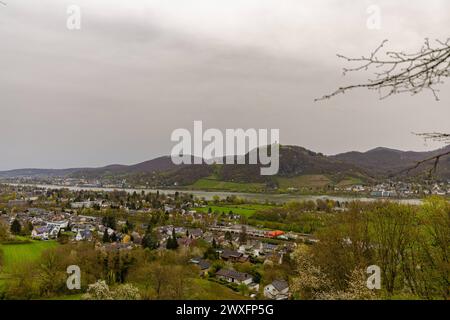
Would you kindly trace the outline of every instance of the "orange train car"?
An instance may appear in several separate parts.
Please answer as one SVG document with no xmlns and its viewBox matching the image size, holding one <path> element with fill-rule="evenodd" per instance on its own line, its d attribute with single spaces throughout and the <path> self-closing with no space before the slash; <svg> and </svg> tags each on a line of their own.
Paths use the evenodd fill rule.
<svg viewBox="0 0 450 320">
<path fill-rule="evenodd" d="M 275 230 L 277 231 L 272 231 L 268 232 L 268 236 L 274 238 L 280 236 L 284 234 L 284 232 L 279 230 Z"/>
</svg>

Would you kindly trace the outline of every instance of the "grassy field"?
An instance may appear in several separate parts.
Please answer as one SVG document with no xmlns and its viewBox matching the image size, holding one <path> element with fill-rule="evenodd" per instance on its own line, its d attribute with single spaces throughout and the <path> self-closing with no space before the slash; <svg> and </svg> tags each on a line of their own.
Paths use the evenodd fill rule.
<svg viewBox="0 0 450 320">
<path fill-rule="evenodd" d="M 27 262 L 33 261 L 37 259 L 41 256 L 42 252 L 47 249 L 52 248 L 59 244 L 55 241 L 32 241 L 31 243 L 21 244 L 4 244 L 0 245 L 0 247 L 4 254 L 3 261 L 4 259 L 3 267 L 0 273 L 6 274 L 12 271 L 18 265 L 22 263 Z"/>
<path fill-rule="evenodd" d="M 193 300 L 242 300 L 249 299 L 240 294 L 235 292 L 229 288 L 217 283 L 203 279 L 192 279 L 192 285 L 189 286 L 189 292 L 188 296 Z"/>
<path fill-rule="evenodd" d="M 345 187 L 353 185 L 363 184 L 363 182 L 362 180 L 357 178 L 349 177 L 349 178 L 342 180 L 336 185 L 339 187 Z"/>
<path fill-rule="evenodd" d="M 259 210 L 264 210 L 273 207 L 269 205 L 257 204 L 243 204 L 241 205 L 227 205 L 223 206 L 219 205 L 213 205 L 202 208 L 196 208 L 197 212 L 201 212 L 206 213 L 208 212 L 209 208 L 211 208 L 212 212 L 221 214 L 223 212 L 227 215 L 231 210 L 234 214 L 238 214 L 242 216 L 251 217 L 255 212 Z"/>
<path fill-rule="evenodd" d="M 213 178 L 203 178 L 205 179 L 200 179 L 188 188 L 206 190 L 223 190 L 237 192 L 260 192 L 264 191 L 265 184 L 259 183 L 243 183 L 229 182 L 217 180 Z"/>
</svg>

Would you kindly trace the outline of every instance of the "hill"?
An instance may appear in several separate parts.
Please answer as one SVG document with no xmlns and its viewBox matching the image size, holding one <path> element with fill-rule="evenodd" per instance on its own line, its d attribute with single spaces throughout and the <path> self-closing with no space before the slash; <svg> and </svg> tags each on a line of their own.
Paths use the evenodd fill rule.
<svg viewBox="0 0 450 320">
<path fill-rule="evenodd" d="M 340 154 L 331 157 L 331 158 L 351 164 L 366 170 L 374 175 L 385 177 L 398 174 L 400 172 L 406 169 L 414 167 L 418 161 L 431 158 L 440 154 L 450 151 L 450 144 L 444 148 L 427 152 L 402 151 L 393 149 L 379 147 L 363 153 L 354 151 Z M 442 158 L 436 172 L 437 176 L 444 179 L 450 179 L 450 155 Z M 434 162 L 431 162 L 408 173 L 412 176 L 422 175 L 426 171 L 430 169 Z"/>
<path fill-rule="evenodd" d="M 188 186 L 195 188 L 217 189 L 230 188 L 237 191 L 254 190 L 262 191 L 277 188 L 285 189 L 294 188 L 323 188 L 329 185 L 345 185 L 369 182 L 380 180 L 393 176 L 400 177 L 399 172 L 412 167 L 419 161 L 430 158 L 446 151 L 450 151 L 450 145 L 442 149 L 426 152 L 404 151 L 380 147 L 364 152 L 353 151 L 330 156 L 326 156 L 298 146 L 280 146 L 280 169 L 276 176 L 260 176 L 260 164 L 205 165 L 174 165 L 169 155 L 132 165 L 113 165 L 97 168 L 60 169 L 56 170 L 48 169 L 23 169 L 0 172 L 0 178 L 19 178 L 23 177 L 40 178 L 67 177 L 73 178 L 96 179 L 108 182 L 125 180 L 129 183 L 136 185 L 145 185 L 153 187 Z M 437 176 L 442 179 L 450 179 L 450 155 L 442 158 L 438 167 Z M 419 178 L 424 178 L 426 170 L 431 167 L 433 163 L 422 166 L 408 173 L 408 177 Z M 257 153 L 257 148 L 244 156 L 247 164 L 251 153 Z"/>
</svg>

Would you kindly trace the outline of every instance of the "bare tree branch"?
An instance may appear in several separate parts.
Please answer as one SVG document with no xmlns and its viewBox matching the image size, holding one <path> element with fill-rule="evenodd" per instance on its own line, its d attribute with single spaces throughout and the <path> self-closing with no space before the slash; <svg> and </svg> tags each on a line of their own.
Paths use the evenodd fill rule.
<svg viewBox="0 0 450 320">
<path fill-rule="evenodd" d="M 335 92 L 314 100 L 317 101 L 324 100 L 357 88 L 365 88 L 378 91 L 381 99 L 388 97 L 395 94 L 408 92 L 414 95 L 419 93 L 426 89 L 430 90 L 433 94 L 436 100 L 439 100 L 438 95 L 439 90 L 435 87 L 444 83 L 444 79 L 450 76 L 450 37 L 445 41 L 435 40 L 435 46 L 431 45 L 429 39 L 425 39 L 424 44 L 418 52 L 414 53 L 387 51 L 384 58 L 379 58 L 380 53 L 388 41 L 384 40 L 369 56 L 363 56 L 360 58 L 350 58 L 339 54 L 338 57 L 345 60 L 350 63 L 357 63 L 357 67 L 347 68 L 343 68 L 344 75 L 349 72 L 364 71 L 369 71 L 369 69 L 379 69 L 374 72 L 374 79 L 369 79 L 367 83 L 352 85 L 338 88 Z"/>
<path fill-rule="evenodd" d="M 404 173 L 408 174 L 409 173 L 413 170 L 426 163 L 429 163 L 433 161 L 433 165 L 431 169 L 429 171 L 429 175 L 430 179 L 432 177 L 435 172 L 436 174 L 437 167 L 441 158 L 445 156 L 450 155 L 450 151 L 447 151 L 432 157 L 419 161 L 413 166 L 409 168 L 403 170 L 396 174 L 396 175 L 400 175 Z"/>
<path fill-rule="evenodd" d="M 450 143 L 450 134 L 446 133 L 442 133 L 435 132 L 431 133 L 413 133 L 416 135 L 424 138 L 426 142 L 427 141 L 430 140 L 439 142 Z"/>
</svg>

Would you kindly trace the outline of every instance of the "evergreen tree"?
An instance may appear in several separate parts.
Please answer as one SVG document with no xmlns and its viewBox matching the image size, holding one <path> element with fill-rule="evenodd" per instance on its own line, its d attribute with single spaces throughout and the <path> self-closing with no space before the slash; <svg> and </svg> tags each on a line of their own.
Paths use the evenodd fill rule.
<svg viewBox="0 0 450 320">
<path fill-rule="evenodd" d="M 106 243 L 111 242 L 108 232 L 107 228 L 104 232 L 102 240 L 105 244 Z"/>
<path fill-rule="evenodd" d="M 17 235 L 19 235 L 21 231 L 22 228 L 20 223 L 16 218 L 11 225 L 11 229 L 10 229 L 12 234 Z"/>
<path fill-rule="evenodd" d="M 134 229 L 134 224 L 127 219 L 126 222 L 125 226 L 122 228 L 123 232 L 124 233 L 128 233 L 133 231 Z"/>
<path fill-rule="evenodd" d="M 178 244 L 176 235 L 175 230 L 174 228 L 172 231 L 172 237 L 170 237 L 167 241 L 166 248 L 169 249 L 173 250 L 177 249 L 179 245 Z"/>
<path fill-rule="evenodd" d="M 147 248 L 151 250 L 157 249 L 159 246 L 158 239 L 152 228 L 150 224 L 149 224 L 147 228 L 146 232 L 143 238 L 141 243 L 143 247 L 143 248 Z"/>
<path fill-rule="evenodd" d="M 110 242 L 116 242 L 118 239 L 116 234 L 115 232 L 111 234 L 110 238 Z"/>
</svg>

